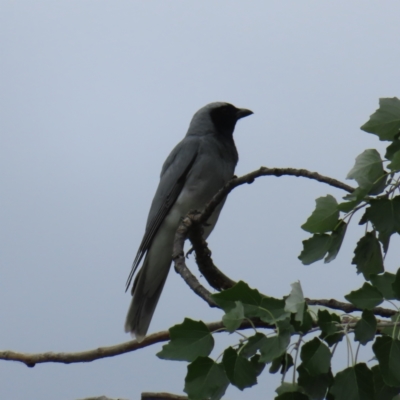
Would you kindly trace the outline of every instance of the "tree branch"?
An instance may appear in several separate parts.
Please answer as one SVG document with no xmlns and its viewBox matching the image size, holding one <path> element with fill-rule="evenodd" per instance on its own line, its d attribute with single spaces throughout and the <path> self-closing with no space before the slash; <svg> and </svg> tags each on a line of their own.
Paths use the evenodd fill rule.
<svg viewBox="0 0 400 400">
<path fill-rule="evenodd" d="M 219 291 L 228 289 L 236 284 L 236 282 L 232 280 L 216 267 L 211 257 L 211 251 L 203 237 L 203 224 L 194 223 L 191 227 L 188 227 L 188 237 L 192 245 L 195 252 L 195 257 L 200 273 L 204 276 L 211 287 Z"/>
<path fill-rule="evenodd" d="M 213 288 L 219 291 L 229 289 L 237 283 L 232 280 L 221 272 L 214 264 L 210 256 L 211 252 L 208 248 L 207 244 L 198 231 L 199 225 L 193 219 L 199 214 L 196 212 L 187 215 L 182 222 L 177 232 L 174 245 L 174 254 L 179 253 L 178 257 L 172 258 L 175 262 L 175 269 L 182 277 L 191 289 L 200 297 L 208 303 L 210 307 L 218 307 L 212 298 L 210 293 L 197 279 L 191 272 L 186 265 L 183 250 L 184 238 L 189 237 L 192 242 L 196 255 L 196 261 L 202 273 L 207 271 L 208 277 L 206 278 Z M 364 311 L 356 307 L 350 303 L 341 302 L 334 299 L 311 299 L 305 298 L 307 305 L 318 305 L 343 311 L 346 313 L 351 313 L 357 311 Z M 376 307 L 371 310 L 375 315 L 388 318 L 396 314 L 395 310 L 386 309 L 381 307 Z M 197 257 L 197 251 L 201 251 L 201 257 Z M 197 232 L 193 235 L 193 231 Z"/>
<path fill-rule="evenodd" d="M 37 364 L 50 362 L 66 364 L 84 362 L 90 362 L 99 359 L 111 357 L 130 352 L 147 347 L 156 343 L 163 342 L 169 340 L 169 331 L 163 331 L 147 336 L 142 342 L 138 343 L 136 340 L 133 340 L 116 345 L 105 347 L 101 347 L 96 349 L 80 352 L 73 352 L 67 353 L 61 352 L 57 353 L 53 352 L 37 353 L 22 353 L 11 351 L 0 351 L 0 360 L 13 361 L 18 361 L 24 363 L 29 367 L 33 367 Z"/>
<path fill-rule="evenodd" d="M 334 299 L 327 300 L 325 299 L 318 300 L 316 299 L 306 299 L 306 303 L 309 305 L 318 305 L 323 306 L 334 309 L 343 311 L 346 313 L 351 313 L 357 311 L 363 311 L 362 309 L 358 308 L 353 305 L 349 303 L 341 302 Z M 375 315 L 388 318 L 396 314 L 395 310 L 386 309 L 381 307 L 376 307 L 371 310 Z"/>
<path fill-rule="evenodd" d="M 273 176 L 280 177 L 286 175 L 288 176 L 301 177 L 318 181 L 351 193 L 356 189 L 335 179 L 321 175 L 316 172 L 312 172 L 305 169 L 283 168 L 276 168 L 260 167 L 259 169 L 242 176 L 238 178 L 234 178 L 227 183 L 213 198 L 206 206 L 197 219 L 199 223 L 205 223 L 220 202 L 235 188 L 246 183 L 249 184 L 253 183 L 256 178 L 263 176 Z"/>
<path fill-rule="evenodd" d="M 29 367 L 33 367 L 37 364 L 42 363 L 59 363 L 68 364 L 94 361 L 100 359 L 111 357 L 130 352 L 153 345 L 154 344 L 164 342 L 170 339 L 169 331 L 162 331 L 148 336 L 140 343 L 134 340 L 116 345 L 80 352 L 73 352 L 67 353 L 65 352 L 23 353 L 11 351 L 0 351 L 0 360 L 21 362 Z M 251 324 L 248 320 L 244 320 L 238 329 L 241 330 L 250 329 L 254 326 L 264 328 L 274 328 L 274 326 L 266 323 L 258 319 L 254 319 Z M 206 324 L 210 332 L 225 332 L 225 327 L 221 321 Z"/>
<path fill-rule="evenodd" d="M 170 339 L 169 331 L 162 331 L 148 336 L 140 343 L 134 340 L 116 345 L 80 352 L 73 352 L 67 353 L 61 352 L 57 353 L 53 352 L 35 353 L 23 353 L 12 351 L 0 351 L 0 360 L 21 362 L 29 367 L 33 367 L 37 364 L 42 363 L 61 363 L 66 364 L 86 362 L 91 362 L 100 359 L 111 357 L 130 352 L 153 345 L 153 344 L 165 342 Z M 249 320 L 244 320 L 237 330 L 243 330 L 256 328 L 275 329 L 275 326 L 264 322 L 257 318 Z M 227 332 L 222 321 L 207 323 L 206 325 L 211 333 Z M 392 327 L 397 323 L 390 321 L 378 321 L 377 327 L 379 332 L 381 328 Z M 393 310 L 386 310 L 381 308 L 377 308 L 372 310 L 376 314 L 385 313 L 389 316 L 395 313 Z M 308 300 L 308 302 L 323 303 L 330 302 L 327 300 Z M 357 323 L 345 322 L 345 325 L 353 328 Z M 313 324 L 315 328 L 319 327 L 315 324 Z M 357 309 L 352 310 L 357 312 Z"/>
<path fill-rule="evenodd" d="M 184 251 L 184 244 L 194 223 L 191 213 L 184 218 L 179 226 L 175 235 L 172 258 L 174 262 L 175 271 L 180 274 L 189 287 L 211 307 L 218 307 L 212 298 L 210 293 L 207 289 L 203 287 L 197 279 L 186 266 Z M 201 227 L 201 225 L 197 223 L 197 227 Z"/>
<path fill-rule="evenodd" d="M 211 252 L 202 236 L 202 227 L 207 221 L 219 203 L 235 188 L 246 183 L 249 184 L 253 183 L 256 178 L 263 176 L 275 176 L 279 177 L 285 175 L 312 179 L 349 192 L 354 192 L 353 188 L 335 179 L 321 175 L 316 172 L 311 172 L 304 169 L 282 168 L 273 168 L 261 167 L 257 170 L 249 173 L 241 177 L 230 180 L 211 200 L 205 207 L 202 212 L 193 211 L 188 214 L 189 221 L 185 218 L 178 230 L 175 240 L 173 253 L 176 271 L 181 274 L 192 289 L 198 295 L 210 304 L 209 292 L 202 286 L 192 274 L 188 275 L 188 270 L 184 262 L 184 241 L 189 238 L 196 253 L 196 261 L 200 271 L 211 287 L 219 291 L 228 289 L 236 283 L 225 275 L 215 266 L 211 257 Z"/>
</svg>

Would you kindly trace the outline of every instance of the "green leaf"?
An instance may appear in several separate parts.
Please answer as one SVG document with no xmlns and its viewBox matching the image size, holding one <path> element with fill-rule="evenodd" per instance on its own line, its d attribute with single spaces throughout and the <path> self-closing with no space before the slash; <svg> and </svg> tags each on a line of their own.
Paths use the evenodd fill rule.
<svg viewBox="0 0 400 400">
<path fill-rule="evenodd" d="M 269 371 L 272 375 L 279 371 L 279 369 L 281 370 L 281 374 L 283 374 L 286 372 L 294 365 L 293 358 L 289 353 L 284 353 L 283 355 L 279 357 L 274 359 L 271 364 Z"/>
<path fill-rule="evenodd" d="M 340 223 L 336 229 L 332 232 L 330 245 L 328 250 L 328 254 L 323 262 L 328 263 L 332 261 L 336 258 L 336 257 L 340 249 L 347 229 L 347 225 L 344 221 L 340 221 Z"/>
<path fill-rule="evenodd" d="M 292 288 L 291 292 L 285 301 L 285 311 L 295 314 L 295 320 L 302 322 L 303 320 L 305 300 L 304 297 L 300 282 L 295 282 L 291 284 Z"/>
<path fill-rule="evenodd" d="M 389 239 L 392 234 L 396 232 L 400 232 L 400 196 L 397 196 L 393 199 L 388 199 L 386 198 L 370 200 L 370 207 L 367 208 L 365 216 L 374 226 L 379 233 L 379 239 L 388 245 Z M 385 252 L 388 250 L 386 245 Z"/>
<path fill-rule="evenodd" d="M 357 268 L 357 273 L 363 273 L 365 279 L 369 279 L 370 275 L 374 274 L 378 274 L 384 272 L 383 261 L 381 249 L 379 242 L 376 238 L 374 233 L 368 231 L 365 236 L 360 239 L 355 249 L 354 253 L 355 255 L 352 261 L 352 264 L 355 264 Z"/>
<path fill-rule="evenodd" d="M 383 302 L 383 298 L 379 290 L 372 286 L 368 283 L 364 283 L 364 285 L 359 289 L 355 291 L 351 291 L 348 295 L 345 296 L 346 299 L 358 308 L 363 309 L 372 309 Z"/>
<path fill-rule="evenodd" d="M 342 244 L 346 232 L 347 226 L 346 222 L 340 221 L 331 235 L 323 234 L 315 234 L 309 239 L 303 241 L 303 250 L 298 258 L 299 258 L 305 266 L 322 259 L 327 254 L 324 262 L 328 263 L 336 258 Z"/>
<path fill-rule="evenodd" d="M 381 373 L 384 381 L 388 386 L 393 386 L 400 387 L 400 341 L 392 338 L 388 336 L 383 336 L 381 337 L 377 337 L 372 347 L 375 355 L 378 360 L 380 368 Z"/>
<path fill-rule="evenodd" d="M 276 323 L 279 321 L 285 320 L 291 314 L 284 310 L 285 305 L 285 301 L 282 299 L 277 299 L 270 297 L 266 296 L 262 299 L 260 311 L 258 315 L 262 321 L 269 323 Z"/>
<path fill-rule="evenodd" d="M 316 400 L 321 400 L 325 399 L 326 393 L 329 387 L 333 381 L 333 377 L 330 371 L 328 373 L 315 376 L 310 375 L 306 369 L 302 364 L 297 368 L 298 374 L 298 384 L 303 388 L 305 392 L 311 399 Z"/>
<path fill-rule="evenodd" d="M 396 394 L 400 393 L 400 387 L 393 387 L 386 385 L 383 379 L 380 369 L 379 365 L 374 365 L 371 369 L 373 373 L 373 377 L 375 400 L 393 400 L 393 398 Z"/>
<path fill-rule="evenodd" d="M 308 311 L 308 307 L 306 303 L 305 303 L 303 309 L 304 307 L 303 315 L 303 319 L 300 323 L 300 321 L 296 321 L 294 317 L 294 314 L 292 314 L 290 322 L 294 329 L 297 333 L 305 334 L 311 330 L 313 326 L 313 320 L 312 316 Z"/>
<path fill-rule="evenodd" d="M 365 200 L 368 193 L 369 189 L 365 189 L 363 188 L 357 187 L 353 192 L 346 195 L 342 198 L 347 201 L 338 205 L 338 209 L 343 212 L 347 213 L 354 209 L 363 201 Z"/>
<path fill-rule="evenodd" d="M 302 389 L 295 383 L 283 382 L 281 384 L 275 391 L 278 395 L 283 395 L 281 394 L 287 393 L 300 392 L 298 391 Z"/>
<path fill-rule="evenodd" d="M 323 233 L 334 230 L 338 222 L 339 217 L 339 213 L 338 206 L 336 199 L 331 195 L 327 195 L 327 196 L 316 199 L 316 207 L 312 214 L 302 226 L 301 225 L 302 229 L 311 233 Z"/>
<path fill-rule="evenodd" d="M 364 212 L 364 213 L 361 218 L 359 222 L 359 225 L 363 225 L 367 223 L 368 222 L 367 213 L 368 212 Z"/>
<path fill-rule="evenodd" d="M 389 160 L 392 160 L 395 154 L 399 151 L 400 151 L 400 141 L 398 138 L 395 140 L 387 147 L 385 155 L 385 158 Z"/>
<path fill-rule="evenodd" d="M 342 340 L 344 335 L 341 331 L 342 329 L 336 324 L 340 324 L 341 321 L 339 315 L 332 313 L 332 314 L 325 310 L 318 310 L 318 324 L 321 329 L 321 333 L 320 338 L 324 340 L 330 346 L 334 345 Z"/>
<path fill-rule="evenodd" d="M 243 356 L 247 358 L 251 357 L 257 353 L 265 343 L 267 339 L 265 335 L 259 332 L 258 331 L 255 335 L 251 336 L 243 347 L 240 352 Z"/>
<path fill-rule="evenodd" d="M 279 334 L 283 334 L 285 332 L 289 333 L 289 335 L 293 335 L 295 332 L 295 330 L 292 323 L 292 316 L 294 315 L 289 315 L 289 317 L 283 320 L 277 322 L 276 326 L 279 333 Z"/>
<path fill-rule="evenodd" d="M 392 171 L 396 171 L 400 170 L 400 150 L 393 155 L 392 162 L 388 164 L 388 168 Z"/>
<path fill-rule="evenodd" d="M 212 400 L 219 400 L 224 394 L 229 384 L 229 381 L 221 364 L 217 364 L 211 359 L 207 357 L 198 357 L 195 361 L 188 365 L 188 372 L 185 379 L 185 383 L 184 392 L 187 393 L 191 400 L 203 400 L 206 398 Z"/>
<path fill-rule="evenodd" d="M 331 236 L 324 234 L 314 234 L 311 238 L 303 241 L 303 249 L 301 253 L 298 257 L 304 265 L 309 265 L 315 262 L 324 258 L 329 249 L 331 245 Z"/>
<path fill-rule="evenodd" d="M 322 374 L 328 373 L 330 368 L 331 353 L 328 347 L 322 342 L 317 338 L 315 338 L 310 341 L 306 343 L 302 346 L 300 355 L 302 362 L 303 366 L 311 376 L 316 376 Z"/>
<path fill-rule="evenodd" d="M 359 363 L 354 366 L 337 373 L 330 391 L 334 396 L 335 400 L 374 400 L 373 374 L 368 368 L 365 363 Z"/>
<path fill-rule="evenodd" d="M 392 289 L 395 296 L 395 299 L 399 300 L 400 298 L 400 269 L 398 269 L 397 274 L 396 272 L 395 278 L 392 284 Z"/>
<path fill-rule="evenodd" d="M 382 333 L 395 339 L 400 339 L 400 317 L 399 313 L 396 313 L 390 317 L 390 320 L 396 325 L 391 327 L 386 327 L 382 329 L 381 330 Z"/>
<path fill-rule="evenodd" d="M 236 306 L 229 311 L 223 316 L 222 320 L 228 332 L 234 332 L 241 324 L 244 318 L 244 309 L 243 304 L 239 301 L 235 301 Z"/>
<path fill-rule="evenodd" d="M 274 374 L 280 370 L 282 366 L 282 360 L 283 362 L 285 355 L 288 353 L 286 353 L 281 356 L 276 358 L 273 360 L 269 369 L 269 372 L 273 374 Z"/>
<path fill-rule="evenodd" d="M 347 179 L 352 179 L 356 180 L 360 188 L 367 190 L 371 194 L 379 194 L 384 190 L 386 181 L 384 177 L 384 173 L 382 161 L 379 153 L 374 148 L 366 150 L 358 156 L 357 156 L 355 165 L 347 175 Z"/>
<path fill-rule="evenodd" d="M 370 280 L 374 287 L 376 287 L 382 294 L 385 300 L 392 300 L 396 298 L 392 288 L 392 284 L 394 283 L 395 279 L 396 276 L 394 274 L 387 272 L 382 273 L 384 274 L 376 275 L 372 275 L 370 276 Z"/>
<path fill-rule="evenodd" d="M 258 376 L 261 374 L 265 367 L 265 363 L 259 362 L 260 356 L 259 354 L 255 354 L 250 360 L 256 372 L 256 376 Z"/>
<path fill-rule="evenodd" d="M 193 361 L 200 356 L 208 356 L 211 352 L 214 346 L 214 340 L 207 326 L 201 321 L 194 321 L 185 317 L 184 323 L 173 326 L 169 329 L 170 335 L 170 342 L 163 346 L 162 350 L 156 355 L 162 359 L 184 361 Z"/>
<path fill-rule="evenodd" d="M 362 314 L 362 318 L 356 323 L 354 331 L 355 335 L 355 341 L 359 341 L 362 345 L 366 345 L 370 341 L 372 341 L 375 337 L 377 326 L 377 322 L 375 317 L 372 311 L 368 310 L 364 310 Z"/>
<path fill-rule="evenodd" d="M 364 200 L 368 200 L 368 189 L 360 188 L 362 187 L 357 187 L 353 192 L 347 194 L 347 195 L 343 196 L 343 199 L 347 201 L 347 203 L 340 203 L 338 206 L 339 210 L 344 212 L 348 212 L 353 209 L 360 203 Z"/>
<path fill-rule="evenodd" d="M 278 335 L 271 337 L 266 338 L 260 350 L 261 353 L 260 362 L 269 363 L 286 352 L 288 346 L 289 346 L 291 337 L 290 332 L 286 331 L 282 331 Z"/>
<path fill-rule="evenodd" d="M 246 316 L 258 316 L 259 307 L 261 306 L 262 296 L 258 290 L 250 288 L 247 283 L 240 281 L 231 288 L 218 293 L 212 295 L 213 300 L 226 312 L 228 312 L 236 307 L 236 302 L 239 301 L 243 304 L 244 310 Z"/>
<path fill-rule="evenodd" d="M 252 363 L 248 360 L 242 356 L 237 353 L 232 347 L 228 347 L 224 352 L 223 359 L 222 363 L 225 369 L 226 374 L 230 382 L 235 386 L 241 390 L 247 387 L 251 387 L 257 383 L 257 376 L 256 371 Z"/>
<path fill-rule="evenodd" d="M 347 213 L 353 210 L 361 201 L 361 198 L 358 202 L 357 200 L 343 202 L 338 204 L 338 209 L 341 211 L 345 213 Z"/>
<path fill-rule="evenodd" d="M 394 139 L 400 128 L 400 100 L 396 97 L 392 98 L 379 98 L 379 108 L 370 117 L 369 121 L 364 124 L 361 129 L 366 132 L 376 134 L 381 141 L 391 141 Z"/>
<path fill-rule="evenodd" d="M 231 288 L 212 295 L 213 300 L 227 313 L 237 307 L 236 302 L 240 302 L 243 304 L 244 316 L 249 318 L 254 317 L 260 317 L 264 322 L 275 323 L 277 320 L 286 318 L 289 314 L 284 311 L 284 300 L 281 300 L 261 295 L 256 289 L 251 289 L 244 281 L 239 281 L 236 285 Z"/>
</svg>

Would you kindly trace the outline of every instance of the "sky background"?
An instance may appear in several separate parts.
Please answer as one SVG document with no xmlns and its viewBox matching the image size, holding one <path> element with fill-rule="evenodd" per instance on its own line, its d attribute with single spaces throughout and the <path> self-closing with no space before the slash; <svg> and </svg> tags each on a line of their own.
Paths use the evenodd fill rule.
<svg viewBox="0 0 400 400">
<path fill-rule="evenodd" d="M 144 231 L 146 218 L 164 160 L 177 142 L 181 140 L 195 111 L 211 101 L 227 101 L 254 111 L 254 115 L 239 122 L 234 135 L 240 158 L 236 171 L 238 176 L 263 166 L 305 168 L 343 181 L 356 156 L 366 148 L 376 148 L 382 152 L 386 144 L 358 129 L 378 106 L 378 98 L 400 96 L 399 2 L 329 1 L 141 1 L 0 1 L 0 348 L 25 352 L 80 351 L 130 340 L 122 329 L 130 298 L 123 288 Z M 330 193 L 340 200 L 343 192 L 310 180 L 288 177 L 265 177 L 231 192 L 209 243 L 215 263 L 234 280 L 242 279 L 265 294 L 280 297 L 289 293 L 291 283 L 300 279 L 306 297 L 345 300 L 343 296 L 363 283 L 351 262 L 353 250 L 364 229 L 353 220 L 340 255 L 333 263 L 303 266 L 297 258 L 307 234 L 299 228 L 313 210 L 316 198 Z M 182 392 L 187 363 L 161 361 L 154 355 L 162 348 L 160 344 L 128 354 L 85 364 L 42 364 L 30 369 L 19 363 L 0 361 L 0 399 L 70 400 L 98 395 L 138 400 L 142 391 Z M 208 308 L 172 269 L 149 331 L 162 331 L 188 317 L 209 322 L 219 320 L 223 313 Z M 273 398 L 279 377 L 270 375 L 266 369 L 259 379 L 259 385 L 243 392 L 230 387 L 226 399 Z M 387 269 L 394 272 L 399 266 L 400 240 L 394 239 L 386 263 Z M 225 345 L 237 342 L 240 336 L 219 334 L 214 358 Z M 336 363 L 336 370 L 347 367 L 344 345 Z M 371 354 L 361 351 L 359 359 L 368 362 Z M 188 264 L 199 277 L 192 258 Z"/>
</svg>

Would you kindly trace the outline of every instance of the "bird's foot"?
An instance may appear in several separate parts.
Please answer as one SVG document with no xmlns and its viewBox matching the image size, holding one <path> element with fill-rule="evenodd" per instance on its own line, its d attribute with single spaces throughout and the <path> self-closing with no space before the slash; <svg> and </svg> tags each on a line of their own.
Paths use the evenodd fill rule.
<svg viewBox="0 0 400 400">
<path fill-rule="evenodd" d="M 189 258 L 189 255 L 193 253 L 194 249 L 192 246 L 186 253 L 185 257 L 188 258 Z"/>
</svg>

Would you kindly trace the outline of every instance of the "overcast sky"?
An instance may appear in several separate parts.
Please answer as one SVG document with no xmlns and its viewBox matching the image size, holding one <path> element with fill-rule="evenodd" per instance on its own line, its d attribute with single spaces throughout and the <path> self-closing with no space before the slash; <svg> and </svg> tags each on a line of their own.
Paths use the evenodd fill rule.
<svg viewBox="0 0 400 400">
<path fill-rule="evenodd" d="M 240 175 L 263 166 L 306 168 L 344 181 L 356 158 L 365 148 L 384 149 L 384 143 L 358 129 L 378 106 L 378 97 L 400 96 L 399 1 L 372 2 L 358 1 L 163 1 L 0 1 L 0 348 L 26 352 L 86 350 L 130 340 L 122 329 L 130 298 L 123 288 L 140 241 L 163 161 L 184 134 L 195 111 L 211 101 L 225 101 L 254 110 L 253 116 L 240 121 L 234 134 L 240 158 L 236 173 Z M 363 231 L 354 219 L 339 258 L 330 264 L 318 263 L 305 267 L 297 258 L 307 234 L 299 228 L 313 210 L 315 198 L 330 193 L 340 199 L 343 193 L 328 186 L 299 178 L 267 177 L 235 190 L 229 197 L 209 243 L 216 264 L 234 280 L 242 279 L 266 294 L 279 297 L 288 294 L 292 282 L 300 280 L 306 297 L 344 300 L 343 296 L 363 283 L 351 262 L 353 248 Z M 0 399 L 70 400 L 99 394 L 136 400 L 142 391 L 182 392 L 187 363 L 160 361 L 155 355 L 162 345 L 109 359 L 74 365 L 42 364 L 30 369 L 21 364 L 0 361 Z M 191 292 L 178 275 L 171 271 L 149 332 L 164 330 L 188 317 L 208 321 L 220 320 L 222 313 L 211 309 Z M 271 398 L 279 381 L 265 370 L 257 387 L 241 392 L 233 387 L 227 391 L 226 399 Z M 394 272 L 399 266 L 400 240 L 393 240 L 386 267 Z M 215 358 L 223 345 L 237 341 L 239 337 L 220 334 Z M 370 359 L 361 351 L 362 361 Z M 345 359 L 337 368 L 346 368 Z M 191 259 L 192 271 L 199 275 Z"/>
</svg>

